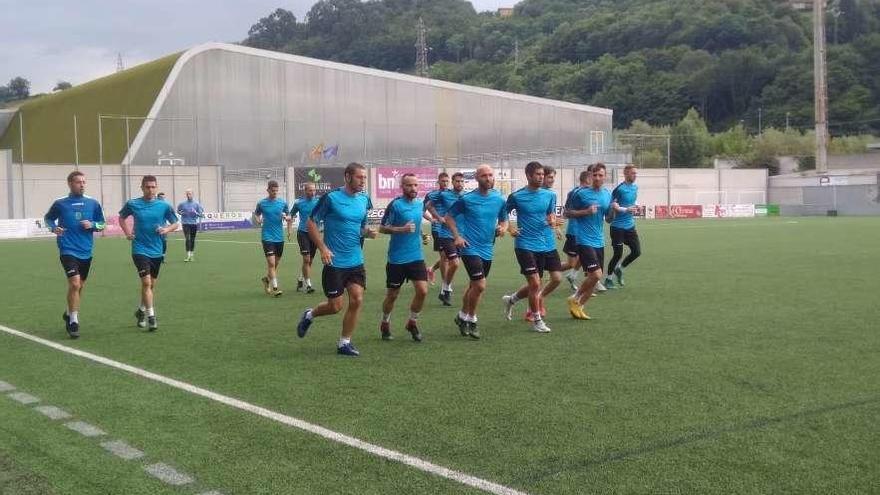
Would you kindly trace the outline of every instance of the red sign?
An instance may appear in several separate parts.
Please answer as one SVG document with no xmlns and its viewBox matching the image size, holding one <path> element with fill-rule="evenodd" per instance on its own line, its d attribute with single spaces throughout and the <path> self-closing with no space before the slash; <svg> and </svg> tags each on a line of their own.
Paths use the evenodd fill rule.
<svg viewBox="0 0 880 495">
<path fill-rule="evenodd" d="M 673 205 L 669 206 L 663 205 L 659 205 L 655 207 L 655 218 L 658 219 L 683 218 L 702 218 L 702 205 Z"/>
</svg>

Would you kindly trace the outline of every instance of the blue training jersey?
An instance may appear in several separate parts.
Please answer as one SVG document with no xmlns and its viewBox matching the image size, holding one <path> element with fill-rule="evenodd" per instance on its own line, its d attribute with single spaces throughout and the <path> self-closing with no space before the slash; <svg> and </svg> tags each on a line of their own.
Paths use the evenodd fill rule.
<svg viewBox="0 0 880 495">
<path fill-rule="evenodd" d="M 343 188 L 337 188 L 323 195 L 316 206 L 312 211 L 310 218 L 317 223 L 324 222 L 324 243 L 334 255 L 330 265 L 337 268 L 351 268 L 361 266 L 364 262 L 361 241 L 361 233 L 366 224 L 368 211 L 373 208 L 372 203 L 368 195 L 363 192 L 350 194 Z"/>
<path fill-rule="evenodd" d="M 446 215 L 453 204 L 461 198 L 462 194 L 461 192 L 457 192 L 453 189 L 446 189 L 441 192 L 436 203 L 434 203 L 435 208 L 442 217 Z M 452 239 L 453 235 L 445 223 L 440 223 L 438 231 L 438 238 Z"/>
<path fill-rule="evenodd" d="M 391 233 L 387 257 L 387 261 L 392 264 L 403 264 L 424 260 L 421 237 L 421 223 L 423 211 L 423 201 L 419 199 L 409 200 L 403 196 L 399 196 L 391 201 L 386 208 L 381 225 L 399 227 L 411 222 L 415 224 L 415 232 L 407 233 Z"/>
<path fill-rule="evenodd" d="M 549 190 L 541 188 L 534 190 L 524 187 L 508 195 L 506 206 L 506 212 L 517 211 L 517 225 L 520 231 L 518 236 L 514 238 L 514 248 L 536 252 L 546 252 L 555 248 L 555 241 L 548 247 L 547 240 L 547 232 L 550 232 L 550 239 L 552 239 L 552 228 L 548 223 L 548 215 L 555 212 L 556 202 L 555 194 Z"/>
<path fill-rule="evenodd" d="M 635 206 L 638 194 L 638 186 L 634 183 L 628 183 L 624 181 L 617 186 L 612 192 L 612 200 L 617 202 L 620 207 L 628 207 Z M 614 220 L 611 222 L 611 226 L 616 228 L 628 230 L 635 228 L 635 220 L 633 214 L 629 212 L 616 212 Z"/>
<path fill-rule="evenodd" d="M 119 213 L 121 223 L 127 217 L 132 216 L 134 221 L 134 239 L 132 243 L 132 254 L 146 256 L 152 258 L 163 258 L 163 237 L 157 233 L 157 229 L 177 222 L 178 219 L 170 204 L 157 198 L 146 200 L 142 197 L 128 200 Z"/>
<path fill-rule="evenodd" d="M 287 203 L 279 197 L 273 199 L 267 198 L 261 199 L 257 204 L 253 215 L 262 215 L 262 219 L 261 240 L 267 242 L 284 242 L 284 232 L 283 225 L 284 217 L 289 211 Z"/>
<path fill-rule="evenodd" d="M 603 248 L 605 243 L 604 232 L 604 223 L 605 214 L 609 210 L 611 201 L 611 192 L 603 187 L 598 190 L 589 187 L 579 188 L 572 199 L 571 209 L 578 210 L 584 209 L 596 204 L 599 210 L 595 213 L 575 219 L 577 244 L 597 248 Z"/>
<path fill-rule="evenodd" d="M 508 217 L 504 197 L 495 189 L 490 190 L 484 195 L 477 189 L 462 195 L 450 208 L 447 214 L 455 217 L 457 227 L 461 236 L 467 241 L 468 245 L 461 249 L 461 254 L 466 255 L 478 256 L 485 260 L 492 260 L 495 237 L 495 230 L 498 223 L 507 221 Z"/>
<path fill-rule="evenodd" d="M 296 200 L 290 210 L 290 217 L 298 213 L 299 215 L 299 222 L 297 230 L 304 233 L 308 232 L 307 221 L 319 200 L 318 195 L 310 199 L 304 197 Z"/>
<path fill-rule="evenodd" d="M 88 259 L 92 257 L 93 243 L 93 233 L 105 229 L 105 220 L 102 208 L 98 201 L 86 195 L 71 195 L 55 200 L 44 217 L 45 225 L 52 231 L 56 226 L 64 229 L 63 235 L 57 237 L 57 244 L 61 255 L 69 255 L 81 259 Z M 80 222 L 84 220 L 92 221 L 92 229 L 84 229 Z"/>
<path fill-rule="evenodd" d="M 568 219 L 566 227 L 566 235 L 575 235 L 577 223 L 575 219 Z M 581 186 L 577 186 L 567 193 L 565 204 L 564 205 L 566 209 L 570 209 L 571 202 L 574 196 L 580 187 Z"/>
<path fill-rule="evenodd" d="M 438 215 L 442 218 L 445 214 L 445 207 L 441 212 L 440 194 L 447 189 L 435 189 L 426 194 L 423 205 L 426 212 L 429 202 L 433 205 Z M 432 222 L 431 227 L 432 232 L 439 232 L 443 224 L 439 222 Z"/>
<path fill-rule="evenodd" d="M 182 225 L 198 225 L 200 221 L 200 218 L 204 216 L 204 211 L 202 206 L 195 200 L 191 201 L 188 200 L 180 203 L 177 207 L 177 212 L 180 216 Z"/>
</svg>

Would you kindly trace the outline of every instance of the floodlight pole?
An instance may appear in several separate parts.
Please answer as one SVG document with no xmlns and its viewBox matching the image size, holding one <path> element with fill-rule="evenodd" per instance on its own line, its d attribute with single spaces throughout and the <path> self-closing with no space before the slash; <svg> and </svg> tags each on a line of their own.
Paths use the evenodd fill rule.
<svg viewBox="0 0 880 495">
<path fill-rule="evenodd" d="M 813 5 L 814 75 L 815 124 L 816 142 L 816 173 L 823 174 L 827 172 L 827 151 L 828 137 L 827 104 L 826 56 L 825 23 L 825 0 L 814 0 Z"/>
<path fill-rule="evenodd" d="M 671 135 L 666 135 L 667 145 L 667 208 L 671 207 Z"/>
</svg>

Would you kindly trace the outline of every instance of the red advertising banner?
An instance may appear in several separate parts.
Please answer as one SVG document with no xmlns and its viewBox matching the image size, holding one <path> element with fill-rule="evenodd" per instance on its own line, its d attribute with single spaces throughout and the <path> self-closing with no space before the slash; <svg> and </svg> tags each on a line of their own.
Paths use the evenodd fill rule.
<svg viewBox="0 0 880 495">
<path fill-rule="evenodd" d="M 703 218 L 703 210 L 702 205 L 673 205 L 669 206 L 663 205 L 658 205 L 654 207 L 654 218 L 660 219 Z"/>
</svg>

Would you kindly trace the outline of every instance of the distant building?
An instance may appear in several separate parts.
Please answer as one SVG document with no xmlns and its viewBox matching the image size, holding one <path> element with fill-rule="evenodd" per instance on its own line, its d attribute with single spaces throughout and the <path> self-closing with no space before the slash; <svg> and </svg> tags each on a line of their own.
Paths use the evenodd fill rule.
<svg viewBox="0 0 880 495">
<path fill-rule="evenodd" d="M 813 6 L 813 0 L 785 0 L 793 9 L 798 10 L 812 10 Z"/>
<path fill-rule="evenodd" d="M 514 15 L 514 8 L 512 7 L 500 7 L 502 8 L 498 8 L 497 12 L 498 16 L 504 18 L 509 17 L 513 17 Z"/>
</svg>

